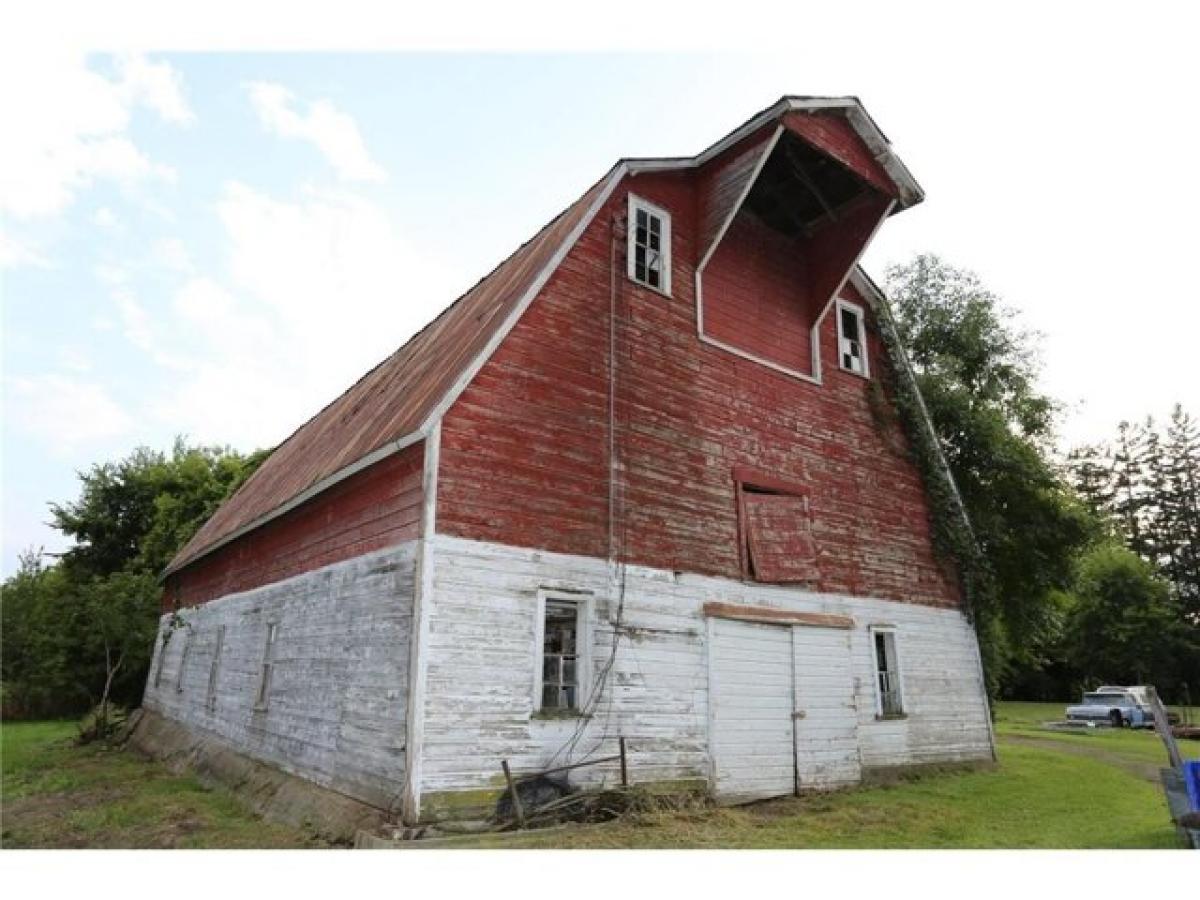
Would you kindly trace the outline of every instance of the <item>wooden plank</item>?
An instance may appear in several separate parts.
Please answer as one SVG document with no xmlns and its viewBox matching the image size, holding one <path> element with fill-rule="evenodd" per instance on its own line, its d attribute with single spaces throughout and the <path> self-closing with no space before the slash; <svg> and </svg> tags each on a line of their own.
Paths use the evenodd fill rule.
<svg viewBox="0 0 1200 900">
<path fill-rule="evenodd" d="M 817 548 L 813 536 L 807 498 L 780 494 L 745 493 L 742 498 L 745 505 L 747 539 L 755 578 L 760 581 L 775 583 L 797 582 L 816 587 L 820 584 L 820 572 L 817 565 Z"/>
<path fill-rule="evenodd" d="M 703 604 L 703 614 L 707 617 L 776 624 L 790 624 L 829 628 L 852 629 L 855 621 L 849 616 L 788 610 L 773 607 L 749 606 L 718 601 L 708 601 Z"/>
</svg>

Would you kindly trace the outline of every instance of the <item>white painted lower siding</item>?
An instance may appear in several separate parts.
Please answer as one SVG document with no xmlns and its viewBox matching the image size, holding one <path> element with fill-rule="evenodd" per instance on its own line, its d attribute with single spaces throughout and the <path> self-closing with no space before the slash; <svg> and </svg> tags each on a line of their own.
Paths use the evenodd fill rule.
<svg viewBox="0 0 1200 900">
<path fill-rule="evenodd" d="M 405 767 L 405 732 L 414 578 L 415 541 L 329 566 L 253 590 L 224 597 L 181 613 L 185 626 L 172 632 L 156 685 L 162 642 L 157 643 L 144 700 L 146 706 L 234 749 L 385 810 L 394 805 L 401 790 Z M 270 688 L 265 709 L 256 706 L 269 622 L 278 623 Z M 208 688 L 219 626 L 226 626 L 216 676 L 215 704 L 208 709 Z"/>
<path fill-rule="evenodd" d="M 855 627 L 836 632 L 844 650 L 826 666 L 819 658 L 837 643 L 804 642 L 809 626 L 795 626 L 797 702 L 814 716 L 797 722 L 797 757 L 824 774 L 806 783 L 830 786 L 858 778 L 859 769 L 990 758 L 990 731 L 973 630 L 959 611 L 877 599 L 854 598 L 627 566 L 623 590 L 610 588 L 608 564 L 600 560 L 438 536 L 435 540 L 433 596 L 428 599 L 429 641 L 424 650 L 427 674 L 420 793 L 424 795 L 497 786 L 504 758 L 519 772 L 616 752 L 616 737 L 626 737 L 632 781 L 713 780 L 709 738 L 709 629 L 701 607 L 711 601 L 850 616 Z M 612 654 L 615 609 L 623 593 L 622 631 L 610 673 L 589 719 L 543 720 L 534 715 L 535 671 L 541 660 L 536 641 L 539 590 L 583 591 L 592 593 L 591 676 L 598 681 Z M 902 677 L 905 719 L 876 719 L 874 663 L 869 626 L 894 626 Z M 616 763 L 573 771 L 572 782 L 617 781 Z"/>
</svg>

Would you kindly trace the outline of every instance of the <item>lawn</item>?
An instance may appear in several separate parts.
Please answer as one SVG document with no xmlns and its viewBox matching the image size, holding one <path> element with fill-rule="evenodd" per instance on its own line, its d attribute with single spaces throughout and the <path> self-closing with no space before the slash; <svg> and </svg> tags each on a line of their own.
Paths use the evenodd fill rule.
<svg viewBox="0 0 1200 900">
<path fill-rule="evenodd" d="M 722 809 L 699 806 L 618 823 L 475 839 L 472 846 L 592 848 L 1160 848 L 1178 846 L 1156 775 L 1166 756 L 1154 733 L 1105 730 L 1082 735 L 1042 732 L 1038 725 L 1061 715 L 1062 704 L 1001 703 L 996 710 L 1000 765 L 994 769 L 924 776 L 894 784 Z M 8 847 L 315 847 L 324 845 L 300 830 L 264 823 L 242 810 L 233 796 L 125 752 L 71 746 L 72 723 L 24 723 L 3 725 L 3 846 Z M 1181 742 L 1185 755 L 1200 758 L 1200 743 Z"/>
<path fill-rule="evenodd" d="M 5 723 L 0 727 L 0 847 L 9 848 L 288 848 L 325 846 L 301 830 L 265 822 L 245 810 L 230 792 L 207 787 L 194 778 L 172 774 L 165 767 L 130 753 L 96 746 L 74 747 L 75 723 L 65 722 Z"/>
</svg>

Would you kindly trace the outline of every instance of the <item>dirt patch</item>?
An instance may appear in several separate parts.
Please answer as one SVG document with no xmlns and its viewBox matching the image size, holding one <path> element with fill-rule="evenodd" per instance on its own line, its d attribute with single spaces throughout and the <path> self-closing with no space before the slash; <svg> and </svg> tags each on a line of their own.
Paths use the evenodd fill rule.
<svg viewBox="0 0 1200 900">
<path fill-rule="evenodd" d="M 1138 778 L 1157 785 L 1160 780 L 1159 773 L 1162 765 L 1134 760 L 1125 755 L 1099 747 L 1073 744 L 1048 738 L 1042 738 L 1020 735 L 1005 735 L 1002 740 L 1015 744 L 1060 752 L 1088 758 L 1114 766 Z"/>
</svg>

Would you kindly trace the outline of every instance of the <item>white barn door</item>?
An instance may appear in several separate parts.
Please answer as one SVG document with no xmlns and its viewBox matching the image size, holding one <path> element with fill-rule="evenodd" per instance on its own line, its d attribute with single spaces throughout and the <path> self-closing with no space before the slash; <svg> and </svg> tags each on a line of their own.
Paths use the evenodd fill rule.
<svg viewBox="0 0 1200 900">
<path fill-rule="evenodd" d="M 755 623 L 713 617 L 710 621 L 710 742 L 715 795 L 724 801 L 735 802 L 793 794 L 797 789 L 828 788 L 859 781 L 861 772 L 848 631 L 840 629 Z"/>
<path fill-rule="evenodd" d="M 710 620 L 710 711 L 711 721 L 710 738 L 716 796 L 732 802 L 790 794 L 795 790 L 795 763 L 793 717 L 793 651 L 790 627 L 752 623 L 717 618 Z"/>
<path fill-rule="evenodd" d="M 792 629 L 796 704 L 795 736 L 797 776 L 800 790 L 837 787 L 858 782 L 861 777 L 857 711 L 854 700 L 849 631 L 822 627 L 796 627 Z"/>
</svg>

